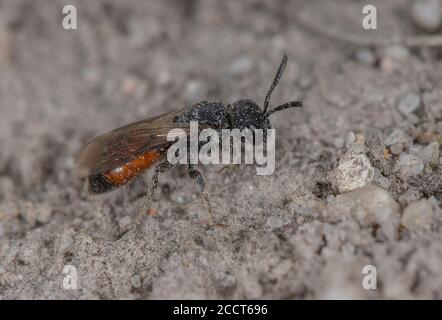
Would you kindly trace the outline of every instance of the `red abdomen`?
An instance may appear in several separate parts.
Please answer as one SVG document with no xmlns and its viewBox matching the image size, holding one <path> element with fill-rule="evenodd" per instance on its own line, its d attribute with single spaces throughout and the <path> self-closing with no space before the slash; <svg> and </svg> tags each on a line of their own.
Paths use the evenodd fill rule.
<svg viewBox="0 0 442 320">
<path fill-rule="evenodd" d="M 150 151 L 108 172 L 91 176 L 89 179 L 89 190 L 94 193 L 102 193 L 107 192 L 126 184 L 143 173 L 147 169 L 151 167 L 162 155 L 162 153 L 158 151 Z"/>
</svg>

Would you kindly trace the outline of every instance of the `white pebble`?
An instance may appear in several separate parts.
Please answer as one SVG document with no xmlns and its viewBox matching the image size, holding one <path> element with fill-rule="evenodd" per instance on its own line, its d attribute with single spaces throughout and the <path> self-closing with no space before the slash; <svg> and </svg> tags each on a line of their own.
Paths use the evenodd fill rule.
<svg viewBox="0 0 442 320">
<path fill-rule="evenodd" d="M 130 281 L 133 287 L 136 288 L 140 288 L 141 286 L 141 279 L 139 275 L 136 274 L 130 278 Z"/>
<path fill-rule="evenodd" d="M 408 48 L 397 45 L 387 47 L 384 52 L 385 58 L 394 60 L 395 61 L 404 61 L 408 59 L 410 54 L 410 52 Z"/>
<path fill-rule="evenodd" d="M 372 50 L 367 48 L 361 48 L 357 50 L 355 54 L 355 57 L 357 61 L 363 64 L 372 66 L 373 65 L 376 63 L 376 57 Z"/>
<path fill-rule="evenodd" d="M 420 107 L 421 103 L 421 99 L 419 95 L 415 94 L 409 94 L 399 100 L 398 107 L 399 111 L 404 115 L 408 115 L 414 112 Z"/>
<path fill-rule="evenodd" d="M 354 132 L 350 131 L 347 135 L 346 137 L 345 144 L 347 149 L 349 148 L 351 144 L 355 142 L 356 138 L 356 136 Z"/>
<path fill-rule="evenodd" d="M 131 217 L 129 216 L 125 216 L 120 219 L 119 220 L 119 227 L 123 230 L 125 230 L 130 226 L 131 222 Z"/>
<path fill-rule="evenodd" d="M 417 27 L 425 31 L 430 32 L 435 32 L 440 28 L 442 16 L 441 15 L 441 0 L 421 0 L 419 1 L 414 1 L 412 7 L 411 14 L 413 21 Z"/>
<path fill-rule="evenodd" d="M 246 56 L 241 56 L 237 58 L 229 65 L 228 70 L 228 72 L 233 75 L 238 75 L 250 72 L 252 69 L 254 65 L 253 61 L 250 57 Z"/>
<path fill-rule="evenodd" d="M 390 239 L 394 239 L 396 234 L 400 219 L 399 212 L 399 206 L 392 196 L 385 190 L 379 187 L 373 185 L 369 185 L 347 193 L 337 196 L 336 201 L 336 205 L 331 209 L 339 215 L 351 215 L 365 224 L 375 224 L 380 226 L 383 234 Z"/>
<path fill-rule="evenodd" d="M 202 82 L 199 80 L 194 80 L 189 80 L 186 84 L 184 91 L 184 95 L 187 100 L 195 101 L 200 100 L 204 97 L 206 93 L 206 89 Z"/>
<path fill-rule="evenodd" d="M 282 227 L 283 225 L 283 220 L 277 217 L 273 216 L 267 220 L 267 225 L 274 229 L 277 229 Z"/>
<path fill-rule="evenodd" d="M 371 183 L 373 179 L 374 175 L 374 169 L 371 164 L 367 156 L 363 154 L 353 155 L 347 156 L 341 159 L 337 168 L 333 172 L 330 179 L 333 186 L 337 189 L 339 193 L 347 192 L 367 185 Z"/>
</svg>

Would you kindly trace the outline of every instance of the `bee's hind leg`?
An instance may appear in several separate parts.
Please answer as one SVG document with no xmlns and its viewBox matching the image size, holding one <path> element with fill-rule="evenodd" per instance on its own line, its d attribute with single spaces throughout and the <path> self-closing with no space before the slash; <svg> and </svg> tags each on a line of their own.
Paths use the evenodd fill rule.
<svg viewBox="0 0 442 320">
<path fill-rule="evenodd" d="M 200 192 L 203 199 L 206 204 L 208 212 L 210 216 L 211 222 L 214 226 L 224 227 L 224 225 L 216 223 L 216 221 L 213 214 L 208 195 L 205 190 L 205 182 L 200 172 L 196 169 L 195 169 L 193 165 L 189 165 L 188 169 L 188 173 L 191 178 L 196 180 L 198 184 L 200 187 Z"/>
<path fill-rule="evenodd" d="M 166 160 L 160 163 L 155 167 L 154 172 L 152 178 L 152 183 L 148 188 L 143 205 L 141 206 L 136 219 L 136 223 L 139 223 L 145 215 L 148 210 L 150 209 L 153 197 L 155 193 L 158 183 L 158 178 L 159 174 L 163 173 L 173 168 L 175 166 L 170 163 Z"/>
</svg>

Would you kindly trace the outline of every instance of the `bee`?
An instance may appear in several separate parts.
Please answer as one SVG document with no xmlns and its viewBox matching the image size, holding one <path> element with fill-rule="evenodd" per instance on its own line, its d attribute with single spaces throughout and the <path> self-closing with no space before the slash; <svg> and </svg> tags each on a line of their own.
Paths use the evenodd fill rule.
<svg viewBox="0 0 442 320">
<path fill-rule="evenodd" d="M 221 131 L 223 129 L 248 129 L 252 131 L 259 129 L 266 130 L 271 128 L 269 117 L 276 112 L 286 109 L 303 106 L 301 101 L 291 101 L 269 110 L 271 94 L 277 85 L 286 67 L 288 58 L 284 55 L 271 85 L 265 97 L 263 110 L 251 99 L 241 99 L 230 105 L 219 102 L 202 101 L 178 110 L 130 124 L 101 135 L 88 142 L 75 156 L 75 171 L 77 176 L 81 178 L 87 178 L 89 191 L 94 194 L 105 193 L 127 184 L 135 179 L 148 169 L 154 167 L 152 182 L 148 189 L 146 197 L 140 213 L 145 212 L 150 208 L 152 198 L 157 187 L 159 175 L 170 169 L 174 166 L 166 158 L 168 148 L 172 145 L 173 141 L 167 141 L 167 134 L 170 130 L 179 128 L 189 135 L 189 123 L 194 120 L 201 126 Z M 214 221 L 207 193 L 205 191 L 205 183 L 202 174 L 190 163 L 187 168 L 188 175 L 199 184 L 201 195 L 205 201 L 213 223 Z"/>
</svg>

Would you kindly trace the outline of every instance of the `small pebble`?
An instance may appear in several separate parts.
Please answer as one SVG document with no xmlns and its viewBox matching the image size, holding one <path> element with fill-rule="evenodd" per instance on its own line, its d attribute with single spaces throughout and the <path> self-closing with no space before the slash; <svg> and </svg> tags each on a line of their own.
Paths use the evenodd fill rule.
<svg viewBox="0 0 442 320">
<path fill-rule="evenodd" d="M 141 279 L 139 275 L 136 274 L 130 278 L 130 281 L 133 287 L 136 288 L 140 288 L 141 286 Z"/>
<path fill-rule="evenodd" d="M 333 212 L 340 216 L 345 215 L 350 215 L 361 221 L 365 224 L 376 224 L 380 226 L 383 234 L 390 239 L 396 238 L 395 237 L 400 218 L 399 213 L 399 205 L 390 194 L 389 192 L 377 186 L 372 185 L 368 185 L 353 191 L 337 196 L 335 205 L 331 204 L 330 207 Z"/>
<path fill-rule="evenodd" d="M 382 174 L 379 169 L 375 168 L 374 176 L 374 180 L 378 186 L 382 187 L 382 188 L 387 190 L 389 189 L 391 184 L 388 178 L 382 175 Z"/>
<path fill-rule="evenodd" d="M 206 94 L 206 88 L 200 80 L 196 80 L 194 79 L 186 82 L 186 85 L 184 91 L 184 95 L 186 99 L 190 101 L 194 101 L 201 100 Z"/>
<path fill-rule="evenodd" d="M 311 208 L 304 207 L 300 206 L 296 206 L 294 210 L 295 213 L 300 215 L 305 216 L 307 217 L 312 215 L 313 213 L 313 209 Z"/>
<path fill-rule="evenodd" d="M 417 156 L 421 153 L 424 148 L 425 147 L 419 144 L 414 144 L 410 146 L 408 152 L 413 155 Z"/>
<path fill-rule="evenodd" d="M 427 199 L 423 199 L 419 201 L 411 204 L 404 210 L 401 220 L 402 225 L 408 229 L 412 231 L 418 231 L 430 228 L 433 218 L 433 209 L 431 203 Z"/>
<path fill-rule="evenodd" d="M 174 201 L 175 199 L 175 202 L 179 204 L 183 204 L 185 200 L 183 196 L 179 195 L 176 195 Z"/>
<path fill-rule="evenodd" d="M 385 49 L 384 55 L 388 58 L 392 59 L 396 61 L 404 61 L 408 59 L 410 55 L 410 52 L 408 48 L 402 46 L 396 45 L 389 47 Z"/>
<path fill-rule="evenodd" d="M 412 7 L 411 11 L 411 15 L 412 19 L 416 26 L 423 30 L 427 32 L 436 32 L 440 28 L 441 24 L 442 17 L 441 12 L 441 0 L 420 0 L 418 1 L 414 1 Z"/>
<path fill-rule="evenodd" d="M 396 155 L 400 154 L 403 150 L 411 144 L 410 138 L 405 134 L 405 132 L 400 129 L 395 129 L 388 135 L 384 141 L 384 144 L 389 148 L 392 153 Z"/>
<path fill-rule="evenodd" d="M 419 95 L 415 94 L 409 94 L 399 100 L 398 107 L 399 111 L 404 115 L 408 115 L 414 112 L 420 107 L 421 103 L 421 99 Z"/>
<path fill-rule="evenodd" d="M 353 155 L 365 153 L 367 148 L 366 147 L 366 138 L 364 134 L 360 133 L 359 133 L 355 135 L 355 139 L 353 142 L 349 144 L 348 149 L 348 153 Z"/>
<path fill-rule="evenodd" d="M 283 276 L 289 272 L 292 267 L 293 263 L 289 260 L 288 259 L 281 262 L 277 265 L 275 267 L 272 272 L 272 274 L 273 278 L 278 279 L 282 278 Z"/>
<path fill-rule="evenodd" d="M 402 153 L 399 158 L 395 166 L 394 170 L 403 181 L 405 181 L 412 177 L 417 176 L 423 172 L 424 168 L 424 164 L 422 160 L 416 156 L 410 154 L 406 154 Z"/>
<path fill-rule="evenodd" d="M 38 204 L 36 208 L 38 212 L 37 217 L 37 221 L 42 222 L 40 223 L 45 223 L 49 222 L 53 212 L 53 210 L 50 204 L 48 203 L 40 203 L 42 204 Z"/>
<path fill-rule="evenodd" d="M 418 157 L 422 160 L 425 165 L 427 165 L 435 167 L 438 165 L 439 161 L 440 150 L 439 149 L 439 143 L 435 141 L 428 145 L 419 152 Z"/>
<path fill-rule="evenodd" d="M 404 47 L 400 46 L 391 46 L 381 51 L 380 68 L 385 72 L 390 73 L 395 70 L 401 68 L 403 63 L 406 62 L 409 57 L 410 53 L 408 49 Z"/>
<path fill-rule="evenodd" d="M 125 216 L 120 219 L 119 220 L 119 227 L 123 230 L 125 230 L 130 226 L 131 222 L 131 217 L 129 216 Z"/>
<path fill-rule="evenodd" d="M 296 223 L 299 225 L 303 224 L 305 222 L 305 218 L 301 216 L 297 216 L 296 219 Z"/>
<path fill-rule="evenodd" d="M 254 67 L 254 63 L 252 59 L 250 57 L 246 56 L 240 56 L 235 59 L 228 67 L 228 72 L 232 75 L 238 75 L 250 72 L 253 68 Z"/>
<path fill-rule="evenodd" d="M 365 48 L 361 48 L 356 51 L 355 56 L 356 60 L 361 63 L 367 65 L 371 66 L 375 64 L 376 62 L 376 57 L 374 53 L 371 49 Z"/>
<path fill-rule="evenodd" d="M 354 143 L 356 139 L 356 134 L 355 136 L 354 132 L 350 131 L 347 135 L 346 137 L 345 144 L 346 148 L 348 149 L 352 143 Z"/>
<path fill-rule="evenodd" d="M 273 216 L 267 220 L 267 225 L 274 229 L 277 229 L 282 227 L 283 225 L 283 220 L 277 217 Z"/>
<path fill-rule="evenodd" d="M 158 214 L 157 210 L 153 208 L 149 208 L 147 211 L 147 216 L 156 216 Z"/>
<path fill-rule="evenodd" d="M 331 182 L 335 189 L 337 189 L 339 193 L 347 192 L 367 185 L 371 183 L 373 179 L 374 173 L 374 169 L 371 164 L 367 156 L 363 154 L 353 155 L 347 156 L 341 159 L 337 168 L 332 173 L 330 178 Z"/>
</svg>

